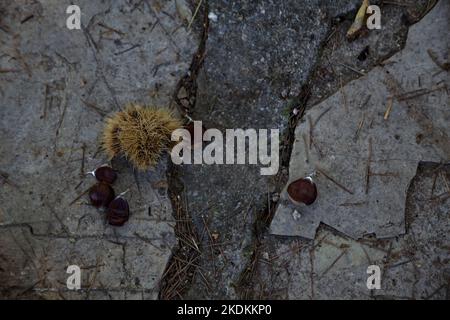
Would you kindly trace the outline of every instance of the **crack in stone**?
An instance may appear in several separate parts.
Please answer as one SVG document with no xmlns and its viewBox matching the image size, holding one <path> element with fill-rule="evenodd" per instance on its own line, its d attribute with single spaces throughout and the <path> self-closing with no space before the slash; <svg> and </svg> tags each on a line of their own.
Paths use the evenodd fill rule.
<svg viewBox="0 0 450 320">
<path fill-rule="evenodd" d="M 179 170 L 168 160 L 167 176 L 169 185 L 168 190 L 172 204 L 174 215 L 176 222 L 174 229 L 178 242 L 177 248 L 174 249 L 167 265 L 160 283 L 160 287 L 158 297 L 163 300 L 180 298 L 182 293 L 187 289 L 193 278 L 195 266 L 193 263 L 198 257 L 200 253 L 197 244 L 198 236 L 192 223 L 192 218 L 184 207 L 184 195 L 182 191 L 185 188 L 179 178 Z M 198 48 L 193 57 L 188 73 L 178 82 L 173 95 L 173 99 L 179 109 L 180 113 L 188 119 L 190 119 L 189 115 L 195 107 L 196 103 L 197 89 L 196 79 L 203 64 L 206 42 L 208 37 L 209 25 L 208 12 L 209 14 L 208 0 L 202 4 L 203 8 L 203 13 L 202 34 Z M 182 89 L 187 96 L 181 97 L 179 95 Z M 179 289 L 180 283 L 187 284 Z M 194 248 L 188 243 L 193 242 Z M 175 271 L 176 277 L 172 276 Z"/>
</svg>

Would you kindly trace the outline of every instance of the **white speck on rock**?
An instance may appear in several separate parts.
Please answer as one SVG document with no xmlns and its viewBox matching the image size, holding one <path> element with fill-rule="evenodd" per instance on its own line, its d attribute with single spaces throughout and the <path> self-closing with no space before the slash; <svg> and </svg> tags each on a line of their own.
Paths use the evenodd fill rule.
<svg viewBox="0 0 450 320">
<path fill-rule="evenodd" d="M 294 220 L 297 221 L 301 218 L 301 214 L 296 210 L 294 210 L 292 214 Z"/>
<path fill-rule="evenodd" d="M 217 22 L 218 18 L 218 17 L 215 13 L 211 12 L 208 14 L 208 18 L 214 22 Z"/>
</svg>

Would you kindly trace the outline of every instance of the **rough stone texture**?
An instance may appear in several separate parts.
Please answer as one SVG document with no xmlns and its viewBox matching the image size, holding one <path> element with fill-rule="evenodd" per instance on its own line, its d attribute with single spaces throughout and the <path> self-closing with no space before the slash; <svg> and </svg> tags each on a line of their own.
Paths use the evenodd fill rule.
<svg viewBox="0 0 450 320">
<path fill-rule="evenodd" d="M 303 3 L 296 1 L 265 1 L 257 3 L 253 1 L 211 1 L 209 11 L 218 16 L 217 21 L 210 21 L 210 27 L 204 66 L 198 80 L 199 90 L 195 114 L 200 116 L 206 126 L 212 126 L 216 128 L 285 128 L 287 124 L 287 98 L 293 98 L 299 95 L 302 86 L 305 82 L 316 60 L 321 44 L 329 30 L 333 17 L 350 11 L 356 8 L 358 1 L 348 0 L 339 2 L 314 0 Z"/>
<path fill-rule="evenodd" d="M 450 240 L 448 230 L 450 226 L 450 220 L 448 216 L 450 209 L 448 189 L 449 172 L 450 166 L 425 163 L 419 167 L 418 174 L 411 183 L 406 204 L 407 234 L 403 237 L 392 241 L 386 248 L 388 249 L 383 274 L 382 290 L 373 295 L 376 298 L 437 299 L 449 299 L 450 295 Z"/>
<path fill-rule="evenodd" d="M 115 228 L 105 224 L 103 213 L 88 205 L 87 195 L 72 203 L 74 199 L 95 182 L 94 178 L 83 174 L 106 162 L 106 158 L 98 149 L 98 139 L 104 116 L 131 101 L 152 105 L 168 106 L 176 83 L 186 72 L 198 43 L 196 36 L 187 31 L 185 17 L 181 17 L 174 2 L 140 1 L 78 1 L 82 14 L 83 30 L 67 30 L 65 11 L 70 1 L 3 1 L 0 5 L 1 16 L 0 43 L 1 151 L 0 234 L 0 297 L 65 298 L 157 298 L 158 284 L 175 242 L 171 204 L 167 196 L 164 159 L 156 169 L 146 172 L 136 172 L 123 160 L 112 161 L 120 176 L 114 186 L 116 193 L 130 189 L 126 197 L 129 201 L 132 215 L 125 227 Z M 66 267 L 72 263 L 82 268 L 82 291 L 66 292 Z"/>
<path fill-rule="evenodd" d="M 313 242 L 296 238 L 282 239 L 269 234 L 264 238 L 258 257 L 254 278 L 256 297 L 278 299 L 449 299 L 449 285 L 449 250 L 450 240 L 448 235 L 449 221 L 449 198 L 445 179 L 449 179 L 450 167 L 428 163 L 422 163 L 409 189 L 406 203 L 407 227 L 407 234 L 397 238 L 382 240 L 373 238 L 369 239 L 353 240 L 323 225 L 319 229 Z M 381 270 L 381 290 L 367 290 L 366 283 L 368 277 L 367 270 L 368 265 L 378 265 Z"/>
<path fill-rule="evenodd" d="M 133 215 L 124 228 L 113 228 L 104 224 L 103 214 L 88 206 L 86 196 L 68 205 L 95 180 L 80 174 L 107 161 L 96 148 L 104 114 L 116 110 L 129 101 L 169 106 L 175 83 L 185 74 L 198 43 L 196 35 L 185 30 L 192 14 L 184 1 L 78 1 L 83 13 L 84 32 L 65 29 L 65 9 L 70 1 L 6 1 L 0 3 L 0 151 L 0 183 L 0 294 L 1 298 L 92 299 L 147 299 L 157 297 L 159 280 L 174 243 L 172 209 L 167 198 L 164 160 L 153 172 L 135 173 L 122 159 L 112 162 L 120 174 L 115 186 L 117 193 L 131 188 L 127 195 Z M 408 192 L 406 208 L 408 234 L 393 240 L 367 239 L 356 241 L 322 225 L 314 241 L 260 233 L 254 227 L 267 203 L 276 202 L 274 181 L 261 177 L 257 166 L 184 166 L 181 171 L 186 191 L 179 195 L 186 201 L 186 211 L 193 217 L 200 237 L 202 256 L 192 264 L 198 265 L 192 288 L 183 298 L 229 298 L 242 297 L 307 299 L 314 298 L 448 298 L 448 199 L 445 186 L 449 168 L 433 166 L 420 169 Z M 211 19 L 203 68 L 197 80 L 198 93 L 192 116 L 211 128 L 287 128 L 289 113 L 298 104 L 297 97 L 312 70 L 319 71 L 321 81 L 314 81 L 309 106 L 317 103 L 360 73 L 333 62 L 340 62 L 364 72 L 402 46 L 408 26 L 400 18 L 407 11 L 417 9 L 428 0 L 383 5 L 383 31 L 374 31 L 350 44 L 343 38 L 361 0 L 333 1 L 210 1 L 210 12 L 218 16 L 216 21 Z M 366 278 L 365 268 L 369 262 L 384 265 L 382 292 L 370 293 L 364 286 Z M 66 291 L 66 266 L 78 263 L 82 268 L 82 291 Z M 250 266 L 256 269 L 250 294 L 235 289 L 240 276 Z M 371 46 L 370 57 L 364 62 L 351 63 L 366 45 Z M 86 144 L 84 170 L 81 169 L 82 145 Z"/>
<path fill-rule="evenodd" d="M 375 68 L 365 76 L 348 84 L 335 94 L 310 110 L 296 129 L 296 137 L 291 158 L 289 183 L 314 171 L 318 171 L 316 182 L 320 195 L 312 206 L 296 207 L 290 204 L 285 191 L 282 195 L 282 199 L 271 226 L 271 233 L 281 235 L 295 235 L 313 239 L 318 226 L 322 222 L 354 238 L 359 238 L 369 234 L 375 235 L 379 238 L 391 237 L 406 233 L 404 215 L 407 189 L 420 161 L 446 162 L 450 159 L 448 95 L 448 75 L 431 59 L 428 49 L 432 50 L 441 61 L 448 55 L 448 41 L 443 41 L 442 36 L 448 29 L 449 2 L 441 1 L 423 20 L 411 27 L 404 50 L 385 61 L 383 66 Z M 390 97 L 394 97 L 391 111 L 385 119 Z M 295 209 L 302 217 L 295 219 L 293 215 Z M 324 175 L 329 176 L 345 188 L 339 186 Z M 366 180 L 368 165 L 370 169 L 368 184 Z"/>
<path fill-rule="evenodd" d="M 274 1 L 209 1 L 209 12 L 217 15 L 217 20 L 210 22 L 204 65 L 197 80 L 198 87 L 197 102 L 192 114 L 193 119 L 202 121 L 207 128 L 216 128 L 220 130 L 240 128 L 286 129 L 288 122 L 289 110 L 315 64 L 321 45 L 330 29 L 332 18 L 355 9 L 359 1 L 344 1 L 337 4 L 333 1 L 310 1 L 303 3 L 296 1 L 285 1 L 281 4 Z M 181 178 L 186 188 L 187 209 L 197 225 L 204 249 L 200 262 L 199 272 L 195 276 L 194 283 L 187 297 L 198 298 L 234 298 L 238 296 L 235 288 L 244 266 L 252 254 L 253 246 L 253 224 L 257 215 L 268 204 L 267 194 L 275 191 L 271 177 L 261 176 L 259 168 L 254 165 L 195 165 L 184 166 Z M 218 237 L 211 247 L 211 240 L 205 227 L 205 220 L 211 233 L 218 233 Z"/>
<path fill-rule="evenodd" d="M 321 55 L 320 62 L 316 70 L 314 85 L 310 87 L 311 96 L 307 103 L 309 109 L 336 92 L 338 88 L 370 71 L 372 68 L 399 51 L 404 47 L 409 26 L 418 21 L 427 11 L 428 6 L 431 2 L 427 0 L 414 1 L 414 5 L 402 0 L 403 5 L 397 5 L 402 2 L 392 2 L 374 1 L 370 3 L 379 5 L 382 13 L 381 29 L 364 33 L 354 41 L 349 42 L 346 38 L 346 34 L 354 20 L 354 12 L 336 18 L 329 37 L 326 42 Z"/>
</svg>

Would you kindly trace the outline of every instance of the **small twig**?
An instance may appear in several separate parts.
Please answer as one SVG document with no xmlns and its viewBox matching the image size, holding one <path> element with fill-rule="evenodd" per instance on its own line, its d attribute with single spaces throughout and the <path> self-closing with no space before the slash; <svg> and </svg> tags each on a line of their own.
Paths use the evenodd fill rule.
<svg viewBox="0 0 450 320">
<path fill-rule="evenodd" d="M 129 48 L 125 49 L 125 50 L 114 53 L 115 56 L 120 55 L 130 51 L 138 47 L 140 47 L 140 44 L 136 44 L 134 45 Z"/>
<path fill-rule="evenodd" d="M 368 157 L 366 167 L 366 178 L 365 193 L 368 194 L 369 188 L 369 184 L 371 172 L 370 171 L 370 166 L 372 154 L 372 140 L 373 139 L 369 138 L 368 151 Z"/>
<path fill-rule="evenodd" d="M 387 108 L 384 115 L 384 120 L 387 120 L 389 116 L 393 105 L 393 101 L 392 97 L 389 97 L 387 103 Z"/>
<path fill-rule="evenodd" d="M 341 80 L 340 87 L 340 91 L 342 96 L 344 107 L 346 111 L 347 112 L 348 112 L 348 108 L 347 99 L 344 88 L 342 84 L 342 82 Z"/>
<path fill-rule="evenodd" d="M 67 108 L 68 103 L 67 100 L 67 95 L 64 99 L 64 104 L 63 111 L 60 117 L 56 131 L 56 137 L 58 136 L 63 123 Z"/>
<path fill-rule="evenodd" d="M 450 194 L 448 192 L 444 192 L 436 196 L 432 197 L 429 199 L 427 200 L 429 201 L 433 201 L 442 202 L 446 201 L 449 197 L 450 199 Z"/>
<path fill-rule="evenodd" d="M 175 49 L 176 54 L 179 55 L 180 49 L 176 43 L 173 39 L 170 34 L 161 22 L 154 8 L 151 6 L 149 1 L 148 0 L 144 0 L 150 10 L 151 13 L 156 20 L 155 27 L 157 23 L 158 24 L 169 40 L 169 41 Z"/>
<path fill-rule="evenodd" d="M 424 297 L 424 300 L 428 300 L 434 296 L 440 291 L 444 288 L 448 287 L 446 286 L 448 285 L 444 284 L 442 285 L 435 290 L 429 295 L 426 297 Z"/>
<path fill-rule="evenodd" d="M 433 89 L 424 89 L 424 88 L 405 93 L 395 97 L 399 101 L 403 101 L 412 99 L 426 95 L 446 88 L 446 86 L 445 84 L 437 87 Z"/>
<path fill-rule="evenodd" d="M 413 5 L 406 3 L 401 3 L 393 1 L 389 1 L 385 0 L 383 2 L 383 4 L 387 4 L 399 6 L 409 7 Z"/>
<path fill-rule="evenodd" d="M 99 115 L 104 116 L 108 114 L 109 113 L 105 111 L 100 108 L 93 103 L 87 101 L 83 99 L 80 100 L 88 107 L 92 109 L 98 113 Z"/>
<path fill-rule="evenodd" d="M 341 254 L 334 260 L 331 264 L 319 277 L 319 279 L 321 278 L 332 269 L 337 262 L 347 253 L 347 250 L 342 250 Z"/>
<path fill-rule="evenodd" d="M 31 14 L 29 15 L 22 20 L 21 21 L 20 23 L 22 24 L 32 19 L 34 16 L 35 15 Z"/>
<path fill-rule="evenodd" d="M 405 261 L 404 261 L 394 264 L 389 264 L 385 265 L 385 269 L 390 269 L 398 267 L 412 262 L 416 260 L 414 259 L 410 259 Z"/>
<path fill-rule="evenodd" d="M 309 147 L 308 142 L 305 134 L 302 135 L 302 136 L 304 143 L 305 147 L 305 151 L 306 161 L 308 164 L 309 160 L 309 151 L 310 145 Z"/>
<path fill-rule="evenodd" d="M 350 66 L 342 63 L 337 63 L 340 65 L 347 68 L 348 69 L 362 76 L 365 76 L 366 74 L 358 70 L 357 69 Z"/>
<path fill-rule="evenodd" d="M 309 124 L 309 147 L 310 149 L 313 143 L 313 135 L 314 125 L 313 123 L 310 115 L 307 116 L 307 117 Z"/>
<path fill-rule="evenodd" d="M 80 171 L 80 177 L 84 177 L 85 175 L 85 157 L 86 145 L 84 142 L 81 148 L 82 148 L 82 155 Z"/>
<path fill-rule="evenodd" d="M 434 176 L 431 190 L 431 194 L 430 197 L 433 197 L 436 185 L 438 174 L 436 171 L 434 174 Z"/>
<path fill-rule="evenodd" d="M 206 221 L 204 216 L 202 214 L 202 222 L 203 220 L 205 230 L 207 233 L 211 243 L 213 243 L 213 239 Z M 210 247 L 211 256 L 213 259 L 214 255 L 214 252 L 213 247 Z M 215 275 L 217 271 L 216 269 L 216 265 L 214 259 L 213 260 L 214 273 Z"/>
<path fill-rule="evenodd" d="M 354 194 L 353 192 L 338 182 L 333 178 L 331 177 L 320 168 L 317 165 L 315 169 L 328 179 L 342 189 L 350 194 Z"/>
<path fill-rule="evenodd" d="M 81 197 L 89 192 L 90 188 L 87 189 L 77 196 L 73 201 L 69 203 L 69 206 L 73 205 L 76 201 L 78 201 Z"/>
<path fill-rule="evenodd" d="M 5 25 L 0 22 L 0 30 L 2 30 L 6 33 L 10 33 L 11 32 L 10 28 L 6 25 Z"/>
<path fill-rule="evenodd" d="M 365 99 L 363 101 L 360 106 L 360 109 L 362 109 L 362 107 L 367 105 L 369 102 L 371 98 L 371 97 L 370 93 L 369 95 L 367 95 Z"/>
<path fill-rule="evenodd" d="M 311 299 L 315 299 L 314 280 L 315 271 L 314 270 L 314 265 L 315 255 L 314 248 L 312 248 L 309 253 L 310 271 L 310 285 L 311 295 Z"/>
<path fill-rule="evenodd" d="M 19 50 L 19 49 L 16 48 L 15 51 L 15 58 L 19 61 L 23 68 L 26 72 L 27 74 L 30 78 L 32 77 L 32 73 L 31 69 L 23 56 Z"/>
<path fill-rule="evenodd" d="M 444 173 L 442 172 L 440 173 L 443 181 L 445 185 L 445 187 L 448 193 L 450 194 L 450 188 L 446 177 Z"/>
<path fill-rule="evenodd" d="M 398 177 L 399 175 L 399 173 L 391 172 L 380 173 L 376 173 L 370 172 L 370 176 L 385 176 Z"/>
<path fill-rule="evenodd" d="M 313 146 L 315 147 L 320 158 L 324 157 L 323 156 L 322 151 L 317 144 L 314 139 L 314 123 L 310 115 L 308 115 L 309 129 L 309 146 L 310 150 L 312 145 Z"/>
<path fill-rule="evenodd" d="M 196 17 L 201 6 L 203 0 L 199 0 L 198 4 L 197 5 L 193 15 L 190 22 L 189 22 L 188 26 L 188 30 L 190 29 L 192 24 Z"/>
<path fill-rule="evenodd" d="M 49 89 L 49 85 L 47 84 L 45 84 L 45 88 L 44 103 L 44 108 L 42 118 L 45 119 L 47 114 L 48 102 L 47 104 L 48 99 Z"/>
<path fill-rule="evenodd" d="M 328 108 L 319 115 L 314 123 L 314 126 L 316 126 L 320 119 L 333 108 L 331 107 Z"/>
<path fill-rule="evenodd" d="M 367 202 L 365 201 L 361 202 L 347 203 L 343 203 L 338 206 L 342 206 L 345 207 L 350 206 L 361 206 L 367 204 Z"/>
<path fill-rule="evenodd" d="M 118 34 L 122 36 L 126 34 L 125 33 L 121 31 L 114 28 L 108 26 L 102 22 L 98 22 L 100 23 L 96 23 L 100 26 L 113 32 Z"/>
<path fill-rule="evenodd" d="M 0 67 L 0 73 L 13 73 L 20 72 L 20 70 L 18 69 L 1 69 Z"/>
<path fill-rule="evenodd" d="M 357 141 L 359 136 L 359 134 L 363 126 L 365 121 L 365 117 L 366 113 L 364 112 L 362 117 L 359 123 L 357 130 L 355 134 L 354 141 Z"/>
</svg>

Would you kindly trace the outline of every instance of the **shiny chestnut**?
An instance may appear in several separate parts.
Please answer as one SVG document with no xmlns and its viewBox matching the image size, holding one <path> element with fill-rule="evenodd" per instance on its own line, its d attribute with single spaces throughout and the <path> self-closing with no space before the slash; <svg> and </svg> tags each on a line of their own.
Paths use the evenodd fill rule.
<svg viewBox="0 0 450 320">
<path fill-rule="evenodd" d="M 116 171 L 112 168 L 108 166 L 104 165 L 89 173 L 96 177 L 97 181 L 104 182 L 110 184 L 115 183 L 113 182 L 117 179 L 117 175 Z"/>
<path fill-rule="evenodd" d="M 107 211 L 107 220 L 110 225 L 117 226 L 121 226 L 127 222 L 129 218 L 130 213 L 129 212 L 129 206 L 127 201 L 123 198 L 119 196 L 114 199 L 109 205 Z"/>
<path fill-rule="evenodd" d="M 103 207 L 107 207 L 114 198 L 115 196 L 114 190 L 112 188 L 108 183 L 103 182 L 99 182 L 90 188 L 89 193 L 89 198 L 93 206 L 98 207 L 96 208 Z"/>
<path fill-rule="evenodd" d="M 306 178 L 302 178 L 297 180 L 290 183 L 287 189 L 287 192 L 291 201 L 298 206 L 301 202 L 307 205 L 310 205 L 314 203 L 317 197 L 317 188 L 312 178 L 308 177 Z"/>
</svg>

